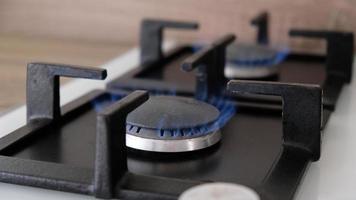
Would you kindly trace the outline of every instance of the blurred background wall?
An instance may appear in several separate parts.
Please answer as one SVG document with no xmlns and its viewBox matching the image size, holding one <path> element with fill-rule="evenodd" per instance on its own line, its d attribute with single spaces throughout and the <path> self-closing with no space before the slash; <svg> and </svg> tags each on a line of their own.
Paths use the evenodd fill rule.
<svg viewBox="0 0 356 200">
<path fill-rule="evenodd" d="M 356 25 L 354 21 L 356 17 L 356 0 L 296 0 L 292 1 L 278 0 L 162 0 L 77 0 L 0 0 L 0 34 L 13 34 L 40 37 L 49 37 L 79 40 L 93 40 L 105 43 L 136 44 L 138 40 L 138 33 L 140 21 L 147 17 L 198 21 L 201 25 L 200 32 L 179 32 L 169 31 L 168 35 L 182 40 L 201 39 L 205 40 L 212 39 L 226 32 L 232 32 L 236 33 L 240 41 L 253 41 L 255 30 L 249 25 L 249 20 L 263 9 L 269 11 L 271 21 L 270 32 L 272 44 L 291 44 L 294 48 L 315 49 L 322 43 L 318 42 L 305 42 L 305 40 L 291 40 L 286 36 L 290 27 L 299 28 L 356 31 Z"/>
</svg>

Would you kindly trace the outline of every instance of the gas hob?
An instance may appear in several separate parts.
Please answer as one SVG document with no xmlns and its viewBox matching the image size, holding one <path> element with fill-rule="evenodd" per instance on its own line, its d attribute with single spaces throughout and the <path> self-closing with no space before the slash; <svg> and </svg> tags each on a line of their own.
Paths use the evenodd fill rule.
<svg viewBox="0 0 356 200">
<path fill-rule="evenodd" d="M 336 101 L 343 86 L 351 80 L 350 66 L 335 69 L 334 65 L 340 58 L 331 51 L 325 56 L 317 56 L 291 53 L 281 64 L 281 70 L 277 77 L 266 77 L 266 80 L 232 80 L 227 85 L 222 70 L 217 67 L 225 62 L 224 55 L 227 45 L 233 41 L 234 36 L 227 35 L 198 50 L 188 46 L 176 48 L 166 56 L 160 55 L 157 60 L 141 61 L 141 66 L 109 82 L 106 89 L 93 91 L 59 109 L 58 76 L 75 76 L 87 78 L 105 78 L 105 71 L 62 65 L 35 63 L 28 66 L 28 80 L 27 125 L 7 135 L 0 140 L 2 156 L 0 181 L 97 196 L 102 198 L 153 199 L 165 199 L 190 198 L 183 195 L 188 190 L 203 185 L 217 183 L 233 183 L 235 187 L 250 192 L 252 199 L 292 199 L 304 173 L 311 162 L 320 159 L 320 130 L 327 127 L 329 118 L 336 105 Z M 330 44 L 334 44 L 332 40 L 342 40 L 344 33 L 303 31 L 292 31 L 293 34 L 327 38 Z M 182 148 L 177 148 L 178 144 L 173 142 L 183 143 Z M 176 71 L 181 66 L 186 72 Z M 152 20 L 148 23 L 163 24 Z M 158 143 L 158 148 L 153 146 Z"/>
</svg>

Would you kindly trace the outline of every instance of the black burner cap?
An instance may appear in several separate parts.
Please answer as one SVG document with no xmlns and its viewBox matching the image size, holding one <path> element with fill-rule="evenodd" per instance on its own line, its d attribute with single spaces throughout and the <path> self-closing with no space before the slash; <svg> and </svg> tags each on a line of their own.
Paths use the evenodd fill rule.
<svg viewBox="0 0 356 200">
<path fill-rule="evenodd" d="M 236 62 L 243 65 L 262 65 L 270 63 L 276 57 L 278 52 L 275 50 L 271 48 L 265 46 L 250 44 L 244 44 L 240 43 L 236 45 L 230 45 L 227 50 L 227 60 L 231 61 Z"/>
<path fill-rule="evenodd" d="M 218 118 L 220 113 L 218 109 L 211 105 L 201 101 L 196 100 L 191 98 L 172 96 L 151 96 L 150 99 L 134 111 L 129 114 L 127 118 L 127 124 L 128 124 L 144 128 L 162 130 L 168 130 L 189 128 L 193 128 L 199 126 L 205 125 L 214 122 Z"/>
</svg>

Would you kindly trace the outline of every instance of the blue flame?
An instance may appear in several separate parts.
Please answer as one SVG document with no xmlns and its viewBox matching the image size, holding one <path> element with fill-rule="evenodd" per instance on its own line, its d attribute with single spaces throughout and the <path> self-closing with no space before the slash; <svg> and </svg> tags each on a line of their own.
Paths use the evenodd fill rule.
<svg viewBox="0 0 356 200">
<path fill-rule="evenodd" d="M 123 95 L 109 94 L 108 95 L 104 95 L 97 98 L 96 98 L 91 102 L 92 106 L 96 112 L 100 112 L 102 110 L 106 107 L 111 105 L 115 102 L 116 102 L 124 97 Z"/>
<path fill-rule="evenodd" d="M 106 107 L 118 101 L 124 97 L 125 96 L 126 96 L 125 94 L 119 95 L 120 94 L 115 94 L 109 93 L 111 94 L 106 94 L 102 96 L 100 96 L 96 98 L 91 102 L 92 106 L 96 112 L 99 112 Z M 171 89 L 168 91 L 163 91 L 157 90 L 149 91 L 150 95 L 163 95 L 176 96 L 176 89 Z"/>
<path fill-rule="evenodd" d="M 171 88 L 171 89 L 167 91 L 167 90 L 162 91 L 160 90 L 154 90 L 150 91 L 150 95 L 164 95 L 173 96 L 177 96 L 176 91 L 176 89 L 175 88 Z"/>
<path fill-rule="evenodd" d="M 203 44 L 196 43 L 191 46 L 194 53 L 195 53 L 203 49 L 205 45 Z"/>
<path fill-rule="evenodd" d="M 211 130 L 209 131 L 214 131 L 221 128 L 222 127 L 235 115 L 236 111 L 236 107 L 232 100 L 225 97 L 212 97 L 209 102 L 213 105 L 220 111 L 220 115 L 219 117 L 214 123 Z"/>
<path fill-rule="evenodd" d="M 280 64 L 280 63 L 284 61 L 289 54 L 290 51 L 289 48 L 283 47 L 282 48 L 278 48 L 276 51 L 276 55 L 272 58 L 260 59 L 237 60 L 236 59 L 228 60 L 226 61 L 228 62 L 237 65 L 253 67 L 267 67 Z M 207 45 L 195 43 L 197 44 L 193 44 L 192 47 L 194 53 L 200 51 Z"/>
<path fill-rule="evenodd" d="M 265 67 L 274 66 L 279 64 L 285 60 L 289 53 L 289 49 L 287 48 L 283 48 L 285 49 L 278 50 L 273 58 L 259 59 L 238 60 L 233 60 L 235 59 L 229 60 L 228 61 L 228 62 L 233 64 L 236 65 L 252 67 Z"/>
<path fill-rule="evenodd" d="M 207 100 L 207 104 L 208 103 L 216 107 L 220 111 L 220 115 L 214 122 L 201 126 L 196 127 L 179 129 L 169 130 L 157 129 L 157 135 L 163 138 L 190 137 L 196 137 L 205 135 L 216 131 L 220 129 L 233 117 L 236 112 L 236 107 L 233 101 L 225 97 L 221 97 L 213 96 Z M 99 112 L 106 107 L 116 102 L 125 96 L 123 95 L 108 94 L 97 98 L 92 101 L 92 105 L 95 111 Z M 157 91 L 150 94 L 152 95 L 167 95 L 174 96 L 177 94 L 173 90 L 166 92 Z M 164 124 L 165 117 L 162 116 L 160 123 Z"/>
<path fill-rule="evenodd" d="M 232 100 L 225 97 L 218 97 L 214 96 L 210 98 L 209 98 L 207 102 L 208 103 L 216 107 L 220 112 L 220 114 L 218 118 L 213 122 L 205 125 L 188 128 L 169 130 L 157 129 L 157 133 L 159 137 L 164 138 L 175 138 L 180 136 L 181 137 L 194 137 L 203 136 L 209 134 L 218 130 L 225 126 L 228 121 L 235 115 L 236 111 L 236 107 L 233 101 Z M 164 123 L 164 117 L 162 117 L 162 121 L 160 121 L 160 125 Z M 160 127 L 159 124 L 158 127 Z"/>
</svg>

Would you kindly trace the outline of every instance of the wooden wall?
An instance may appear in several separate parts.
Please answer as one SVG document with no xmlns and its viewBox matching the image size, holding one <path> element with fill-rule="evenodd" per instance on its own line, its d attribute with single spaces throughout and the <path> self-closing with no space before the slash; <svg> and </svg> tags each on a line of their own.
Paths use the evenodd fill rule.
<svg viewBox="0 0 356 200">
<path fill-rule="evenodd" d="M 141 19 L 147 17 L 198 21 L 201 25 L 200 31 L 196 32 L 187 31 L 183 32 L 169 31 L 168 36 L 185 40 L 195 39 L 206 40 L 214 38 L 226 32 L 235 32 L 240 40 L 249 41 L 254 40 L 255 30 L 249 24 L 249 20 L 261 10 L 271 11 L 271 30 L 272 42 L 276 44 L 290 44 L 297 48 L 315 49 L 320 46 L 320 42 L 305 42 L 305 40 L 290 40 L 287 36 L 288 31 L 291 27 L 300 28 L 323 29 L 332 29 L 352 31 L 356 31 L 356 0 L 297 0 L 291 1 L 277 0 L 170 0 L 48 0 L 0 0 L 0 34 L 10 34 L 40 37 L 48 37 L 128 44 L 136 44 L 138 40 L 138 30 Z"/>
</svg>

